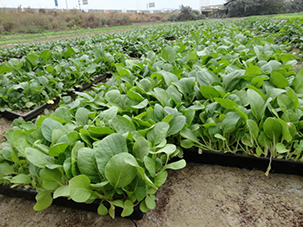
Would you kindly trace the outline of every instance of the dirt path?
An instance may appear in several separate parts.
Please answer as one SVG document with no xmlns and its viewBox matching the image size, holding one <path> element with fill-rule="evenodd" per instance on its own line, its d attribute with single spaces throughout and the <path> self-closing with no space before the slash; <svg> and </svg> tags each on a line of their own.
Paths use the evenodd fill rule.
<svg viewBox="0 0 303 227">
<path fill-rule="evenodd" d="M 6 139 L 5 140 L 5 135 L 6 131 L 10 129 L 12 127 L 11 123 L 12 122 L 5 119 L 0 116 L 0 143 L 4 142 Z"/>
<path fill-rule="evenodd" d="M 266 178 L 263 171 L 252 171 L 234 168 L 194 164 L 188 164 L 186 169 L 175 172 L 170 172 L 168 180 L 157 194 L 158 201 L 156 209 L 147 213 L 141 221 L 134 221 L 118 218 L 113 220 L 109 217 L 101 217 L 94 213 L 87 212 L 53 206 L 42 212 L 34 212 L 32 209 L 34 202 L 27 201 L 5 197 L 0 197 L 0 226 L 39 226 L 43 227 L 62 226 L 127 226 L 149 227 L 154 226 L 168 227 L 173 226 L 198 226 L 213 227 L 230 226 L 235 227 L 271 226 L 276 227 L 303 226 L 303 177 L 286 175 L 272 174 Z"/>
</svg>

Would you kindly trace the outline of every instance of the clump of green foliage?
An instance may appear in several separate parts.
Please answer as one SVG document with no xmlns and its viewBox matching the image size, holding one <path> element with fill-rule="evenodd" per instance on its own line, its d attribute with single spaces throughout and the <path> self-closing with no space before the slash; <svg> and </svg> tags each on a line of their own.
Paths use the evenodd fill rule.
<svg viewBox="0 0 303 227">
<path fill-rule="evenodd" d="M 171 21 L 182 21 L 199 20 L 206 19 L 206 16 L 202 14 L 201 13 L 201 12 L 197 10 L 193 10 L 190 6 L 187 6 L 181 5 L 179 14 L 175 15 L 176 14 L 172 15 L 171 16 L 168 20 Z"/>
<path fill-rule="evenodd" d="M 255 15 L 269 15 L 273 14 L 292 13 L 303 11 L 303 0 L 283 1 L 285 0 L 257 0 L 253 1 L 249 0 L 228 0 L 226 4 L 227 9 L 228 11 L 228 15 L 231 17 L 239 17 Z"/>
</svg>

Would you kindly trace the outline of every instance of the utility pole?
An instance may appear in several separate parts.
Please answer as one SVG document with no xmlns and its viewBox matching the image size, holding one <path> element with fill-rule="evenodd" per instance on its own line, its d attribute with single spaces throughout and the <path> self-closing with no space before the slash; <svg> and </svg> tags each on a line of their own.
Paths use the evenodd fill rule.
<svg viewBox="0 0 303 227">
<path fill-rule="evenodd" d="M 66 8 L 68 11 L 68 5 L 67 0 L 65 0 L 66 4 Z"/>
</svg>

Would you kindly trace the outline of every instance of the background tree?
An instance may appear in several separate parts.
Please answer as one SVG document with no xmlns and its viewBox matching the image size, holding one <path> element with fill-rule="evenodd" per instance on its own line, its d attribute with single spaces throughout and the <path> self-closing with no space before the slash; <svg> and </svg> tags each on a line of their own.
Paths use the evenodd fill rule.
<svg viewBox="0 0 303 227">
<path fill-rule="evenodd" d="M 272 14 L 285 13 L 286 11 L 286 4 L 285 0 L 227 0 L 226 5 L 228 11 L 228 15 L 231 17 L 238 17 L 256 15 L 268 15 Z M 302 2 L 303 0 L 295 0 L 290 2 L 291 4 L 295 1 Z"/>
<path fill-rule="evenodd" d="M 177 15 L 173 15 L 168 19 L 171 21 L 181 21 L 198 20 L 207 18 L 204 16 L 206 15 L 201 14 L 201 12 L 197 10 L 193 10 L 190 6 L 186 6 L 182 5 L 180 7 L 180 13 Z"/>
</svg>

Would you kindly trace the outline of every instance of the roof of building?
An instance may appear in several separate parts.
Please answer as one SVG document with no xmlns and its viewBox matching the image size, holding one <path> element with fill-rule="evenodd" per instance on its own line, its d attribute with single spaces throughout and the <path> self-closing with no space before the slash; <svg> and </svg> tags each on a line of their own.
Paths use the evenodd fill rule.
<svg viewBox="0 0 303 227">
<path fill-rule="evenodd" d="M 225 8 L 224 4 L 221 4 L 219 5 L 202 6 L 201 8 L 201 11 L 206 11 L 221 10 L 225 10 Z"/>
</svg>

